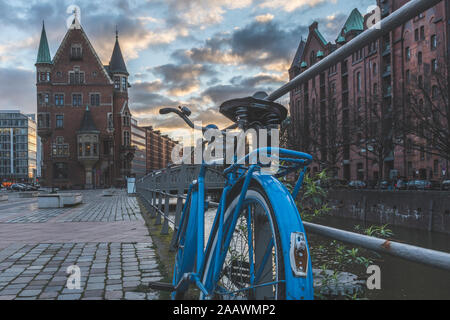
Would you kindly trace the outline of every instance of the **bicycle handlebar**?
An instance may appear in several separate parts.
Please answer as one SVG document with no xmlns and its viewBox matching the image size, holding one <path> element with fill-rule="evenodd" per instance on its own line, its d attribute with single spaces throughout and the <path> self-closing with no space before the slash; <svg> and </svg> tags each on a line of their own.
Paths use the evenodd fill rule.
<svg viewBox="0 0 450 320">
<path fill-rule="evenodd" d="M 204 132 L 208 130 L 214 128 L 210 125 L 206 127 L 201 127 L 195 126 L 195 125 L 188 117 L 188 116 L 179 109 L 173 108 L 163 108 L 159 110 L 160 115 L 165 115 L 170 113 L 174 113 L 176 114 L 184 120 L 188 125 L 190 127 L 193 129 L 202 130 L 202 132 Z M 234 124 L 220 131 L 225 134 L 225 131 L 228 130 L 236 129 L 238 126 L 238 124 Z"/>
</svg>

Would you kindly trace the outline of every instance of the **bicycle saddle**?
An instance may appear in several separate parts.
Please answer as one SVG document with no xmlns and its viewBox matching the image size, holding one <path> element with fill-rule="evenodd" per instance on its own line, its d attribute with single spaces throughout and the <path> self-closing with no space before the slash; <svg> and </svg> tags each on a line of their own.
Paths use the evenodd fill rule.
<svg viewBox="0 0 450 320">
<path fill-rule="evenodd" d="M 287 109 L 280 104 L 263 99 L 268 95 L 264 92 L 257 92 L 254 96 L 226 101 L 220 107 L 220 113 L 222 114 L 232 121 L 238 124 L 241 129 L 245 129 L 253 127 L 264 127 L 271 128 L 278 127 L 287 117 Z"/>
</svg>

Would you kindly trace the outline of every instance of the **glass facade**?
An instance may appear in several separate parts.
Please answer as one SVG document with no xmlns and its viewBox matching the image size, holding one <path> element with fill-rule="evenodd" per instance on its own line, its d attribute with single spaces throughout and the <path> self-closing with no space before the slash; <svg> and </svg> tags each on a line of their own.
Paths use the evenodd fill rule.
<svg viewBox="0 0 450 320">
<path fill-rule="evenodd" d="M 136 119 L 131 118 L 131 145 L 135 147 L 136 149 L 131 165 L 131 173 L 136 175 L 137 178 L 142 177 L 146 175 L 146 134 L 145 129 L 138 127 Z"/>
<path fill-rule="evenodd" d="M 23 114 L 18 111 L 0 111 L 0 180 L 31 181 L 37 178 L 38 170 L 37 155 L 38 151 L 37 142 L 36 122 L 29 116 Z"/>
</svg>

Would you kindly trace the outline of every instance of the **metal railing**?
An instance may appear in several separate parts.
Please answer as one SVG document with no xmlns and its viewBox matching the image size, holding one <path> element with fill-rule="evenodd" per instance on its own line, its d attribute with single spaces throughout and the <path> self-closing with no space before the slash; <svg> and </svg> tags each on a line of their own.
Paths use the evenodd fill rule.
<svg viewBox="0 0 450 320">
<path fill-rule="evenodd" d="M 187 191 L 190 182 L 195 179 L 198 167 L 192 166 L 180 166 L 161 170 L 149 175 L 138 182 L 137 187 L 137 192 L 152 216 L 156 218 L 155 224 L 163 224 L 161 233 L 165 234 L 169 233 L 169 223 L 173 224 L 176 231 L 180 221 L 185 191 Z M 354 52 L 381 38 L 386 34 L 442 1 L 443 0 L 412 0 L 381 21 L 379 25 L 365 31 L 348 43 L 335 51 L 265 98 L 270 101 L 275 101 L 302 84 L 351 56 Z M 392 255 L 410 261 L 417 262 L 450 271 L 450 254 L 446 253 L 368 236 L 315 224 L 304 222 L 307 231 L 326 237 L 353 244 L 368 249 Z M 204 180 L 210 183 L 210 189 L 223 187 L 223 181 L 212 175 Z M 177 198 L 174 220 L 169 215 L 170 198 Z M 210 202 L 210 206 L 218 204 Z M 173 250 L 174 239 L 172 239 L 172 248 Z"/>
</svg>

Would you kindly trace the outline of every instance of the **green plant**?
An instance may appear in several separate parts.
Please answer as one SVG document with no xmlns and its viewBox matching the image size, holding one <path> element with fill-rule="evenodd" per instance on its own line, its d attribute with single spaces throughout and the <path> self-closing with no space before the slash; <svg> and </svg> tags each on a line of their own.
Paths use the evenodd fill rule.
<svg viewBox="0 0 450 320">
<path fill-rule="evenodd" d="M 330 211 L 331 210 L 328 205 L 327 195 L 327 191 L 320 185 L 325 182 L 329 179 L 325 170 L 315 175 L 307 174 L 306 173 L 300 195 L 301 200 L 297 202 L 299 208 L 303 219 L 307 221 L 311 221 L 314 217 L 318 217 Z"/>
<path fill-rule="evenodd" d="M 392 230 L 387 228 L 388 226 L 387 224 L 382 226 L 377 226 L 373 225 L 368 228 L 364 230 L 364 234 L 374 237 L 385 238 L 392 237 L 394 234 Z"/>
</svg>

